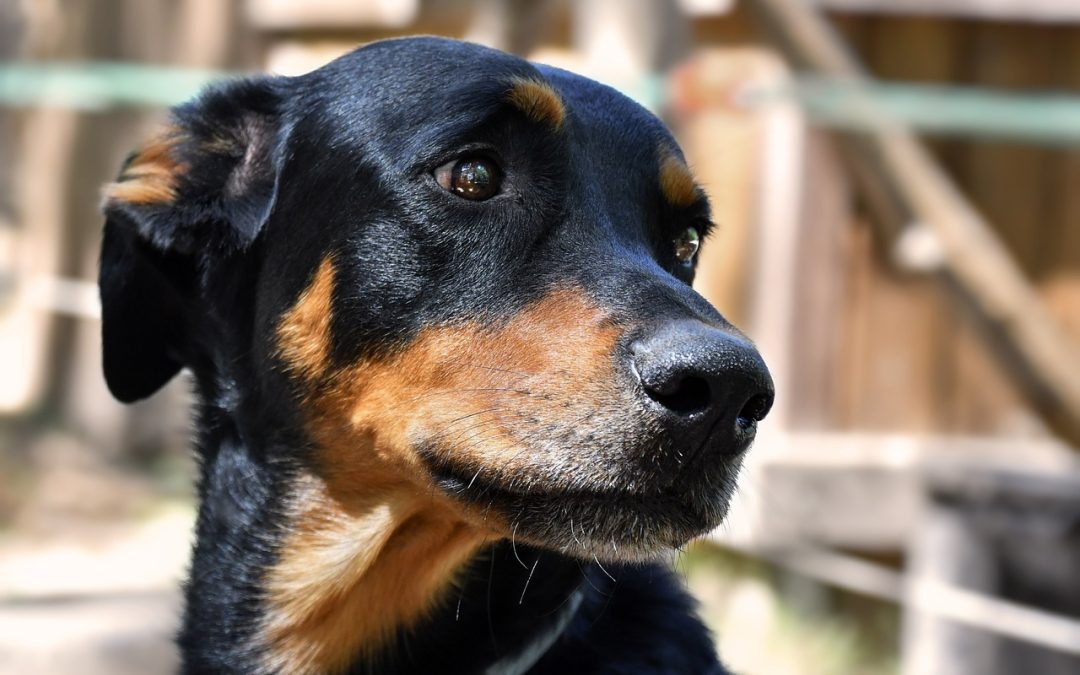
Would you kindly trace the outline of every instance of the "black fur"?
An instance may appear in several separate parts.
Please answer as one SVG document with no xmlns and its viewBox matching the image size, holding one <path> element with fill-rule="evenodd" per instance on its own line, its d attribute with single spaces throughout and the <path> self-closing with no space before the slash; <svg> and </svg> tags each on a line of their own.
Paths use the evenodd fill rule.
<svg viewBox="0 0 1080 675">
<path fill-rule="evenodd" d="M 274 328 L 329 253 L 336 262 L 332 359 L 341 365 L 407 343 L 425 326 L 472 320 L 503 322 L 558 283 L 573 281 L 624 325 L 650 325 L 684 316 L 726 328 L 723 318 L 688 286 L 694 271 L 673 258 L 669 241 L 690 224 L 705 230 L 709 210 L 703 198 L 682 209 L 665 204 L 656 187 L 660 149 L 677 147 L 659 120 L 612 90 L 572 74 L 471 45 L 432 37 L 375 43 L 302 78 L 256 78 L 222 85 L 172 112 L 183 169 L 170 204 L 108 203 L 101 266 L 105 374 L 112 393 L 125 402 L 147 397 L 185 366 L 193 373 L 197 396 L 200 516 L 180 643 L 184 672 L 258 672 L 259 654 L 248 647 L 262 611 L 262 575 L 273 563 L 288 525 L 281 502 L 312 452 L 295 390 L 275 354 Z M 471 562 L 460 590 L 419 625 L 410 627 L 371 666 L 357 660 L 354 673 L 481 673 L 499 658 L 515 653 L 556 621 L 563 603 L 580 588 L 581 608 L 529 674 L 722 673 L 709 634 L 694 614 L 693 602 L 664 564 L 601 564 L 523 545 L 497 544 Z M 485 203 L 449 198 L 430 180 L 431 169 L 461 154 L 463 147 L 496 153 L 505 170 L 504 196 Z M 511 76 L 550 82 L 566 103 L 567 118 L 559 130 L 528 120 L 501 95 Z"/>
</svg>

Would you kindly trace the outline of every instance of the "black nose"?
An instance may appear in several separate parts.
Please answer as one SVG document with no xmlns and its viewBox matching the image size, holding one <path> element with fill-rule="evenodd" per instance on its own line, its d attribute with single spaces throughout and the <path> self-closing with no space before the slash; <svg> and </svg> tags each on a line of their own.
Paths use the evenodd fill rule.
<svg viewBox="0 0 1080 675">
<path fill-rule="evenodd" d="M 765 418 L 773 403 L 774 391 L 770 374 L 757 350 L 744 337 L 695 321 L 686 320 L 666 323 L 636 340 L 631 346 L 631 363 L 646 396 L 662 409 L 671 424 L 697 446 L 710 439 L 722 447 L 740 450 L 753 437 L 757 422 Z"/>
</svg>

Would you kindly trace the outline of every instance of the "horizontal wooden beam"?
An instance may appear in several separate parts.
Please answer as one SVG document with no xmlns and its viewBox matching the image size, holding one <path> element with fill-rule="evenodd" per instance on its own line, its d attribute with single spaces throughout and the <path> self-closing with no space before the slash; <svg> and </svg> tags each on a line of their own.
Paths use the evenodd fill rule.
<svg viewBox="0 0 1080 675">
<path fill-rule="evenodd" d="M 942 475 L 973 474 L 970 467 L 978 467 L 982 476 L 997 471 L 1039 482 L 1058 483 L 1072 479 L 1080 485 L 1080 459 L 1065 445 L 1055 440 L 861 433 L 769 433 L 766 428 L 749 455 L 739 489 L 724 529 L 731 539 L 757 546 L 782 545 L 804 541 L 863 550 L 902 551 L 916 527 L 928 479 L 940 484 Z"/>
</svg>

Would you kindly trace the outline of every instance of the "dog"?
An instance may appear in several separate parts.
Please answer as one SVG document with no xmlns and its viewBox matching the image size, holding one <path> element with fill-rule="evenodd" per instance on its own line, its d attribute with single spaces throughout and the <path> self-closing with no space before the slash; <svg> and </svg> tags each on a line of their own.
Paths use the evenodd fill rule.
<svg viewBox="0 0 1080 675">
<path fill-rule="evenodd" d="M 100 272 L 104 374 L 112 395 L 125 403 L 148 397 L 186 367 L 195 386 L 199 512 L 179 644 L 185 673 L 723 674 L 712 640 L 664 555 L 722 522 L 743 456 L 774 399 L 770 374 L 754 346 L 691 288 L 700 241 L 710 230 L 708 203 L 670 133 L 657 118 L 614 90 L 580 76 L 477 45 L 425 36 L 372 43 L 300 78 L 261 76 L 218 84 L 171 112 L 170 122 L 129 157 L 117 180 L 106 187 Z"/>
</svg>

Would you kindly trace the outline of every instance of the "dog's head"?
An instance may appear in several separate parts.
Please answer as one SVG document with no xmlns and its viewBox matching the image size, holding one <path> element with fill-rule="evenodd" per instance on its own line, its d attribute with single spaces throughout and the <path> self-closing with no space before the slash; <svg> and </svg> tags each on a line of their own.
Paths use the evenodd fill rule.
<svg viewBox="0 0 1080 675">
<path fill-rule="evenodd" d="M 474 45 L 421 37 L 373 44 L 304 77 L 255 79 L 220 86 L 174 111 L 171 125 L 130 159 L 119 180 L 108 188 L 101 279 L 106 377 L 113 393 L 125 402 L 148 396 L 185 366 L 193 369 L 208 407 L 250 412 L 265 434 L 299 419 L 305 437 L 292 458 L 322 478 L 344 499 L 381 490 L 409 489 L 485 532 L 589 557 L 634 559 L 676 545 L 717 525 L 724 515 L 741 459 L 773 399 L 771 379 L 755 348 L 691 288 L 698 245 L 710 228 L 708 204 L 670 134 L 655 117 L 613 90 L 588 80 Z"/>
</svg>

